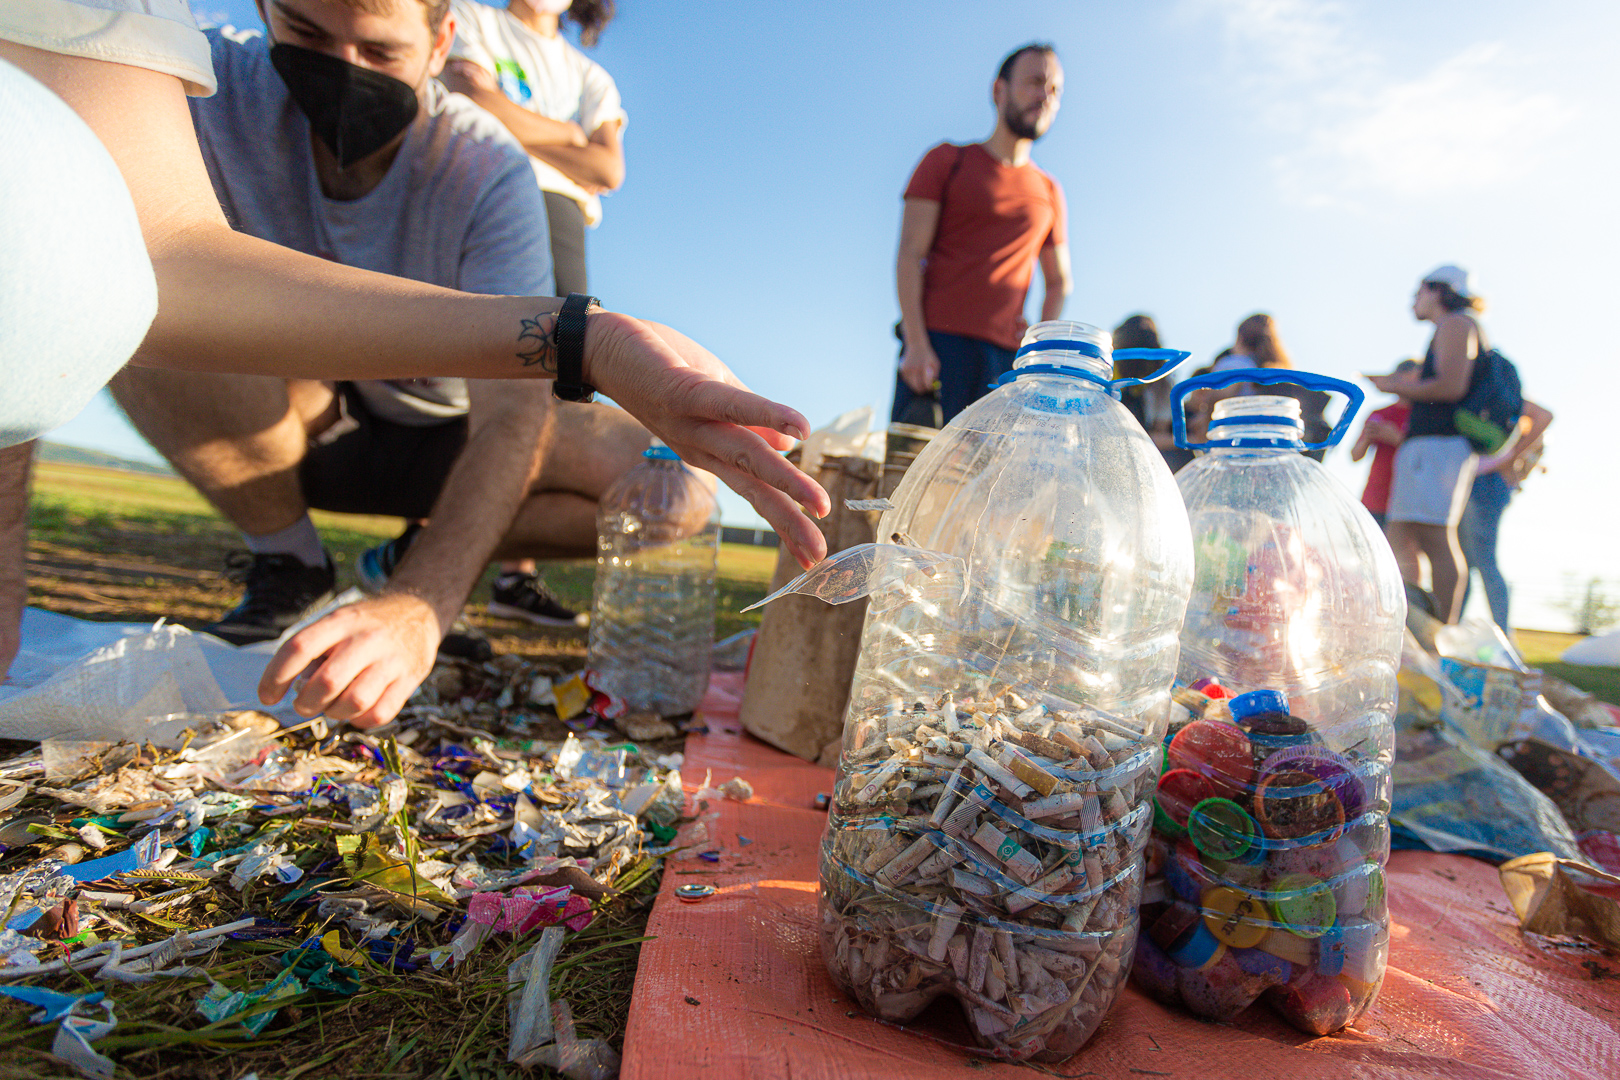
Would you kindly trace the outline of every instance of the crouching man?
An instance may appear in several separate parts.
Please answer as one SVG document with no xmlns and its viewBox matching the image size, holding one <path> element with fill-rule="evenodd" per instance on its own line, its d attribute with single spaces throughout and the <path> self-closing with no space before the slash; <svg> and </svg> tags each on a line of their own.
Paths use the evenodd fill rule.
<svg viewBox="0 0 1620 1080">
<path fill-rule="evenodd" d="M 341 383 L 130 367 L 111 383 L 116 398 L 140 432 L 244 534 L 250 553 L 234 562 L 246 588 L 241 604 L 208 630 L 237 643 L 274 638 L 333 591 L 333 567 L 308 516 L 309 508 L 403 517 L 423 524 L 362 558 L 362 579 L 378 593 L 304 632 L 309 660 L 328 654 L 310 701 L 340 696 L 341 714 L 365 726 L 392 718 L 430 666 L 440 639 L 489 559 L 570 558 L 595 553 L 595 501 L 649 444 L 648 433 L 625 413 L 610 406 L 556 401 L 549 382 L 442 379 Z M 259 0 L 269 39 L 209 32 L 219 93 L 190 101 L 195 128 L 216 194 L 236 230 L 345 264 L 470 292 L 543 296 L 553 291 L 545 208 L 524 151 L 497 120 L 435 81 L 455 36 L 447 0 Z M 574 621 L 534 581 L 502 581 L 504 606 L 553 623 Z"/>
</svg>

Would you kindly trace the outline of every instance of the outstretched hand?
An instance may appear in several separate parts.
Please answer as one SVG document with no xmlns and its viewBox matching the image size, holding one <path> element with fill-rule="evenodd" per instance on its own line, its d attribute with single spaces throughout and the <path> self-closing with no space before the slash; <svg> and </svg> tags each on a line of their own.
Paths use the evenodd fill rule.
<svg viewBox="0 0 1620 1080">
<path fill-rule="evenodd" d="M 293 704 L 301 716 L 311 717 L 322 714 L 364 729 L 389 722 L 432 669 L 443 630 L 431 604 L 409 593 L 390 593 L 344 606 L 293 635 L 275 654 L 261 678 L 259 690 L 261 702 L 274 706 L 307 671 Z"/>
<path fill-rule="evenodd" d="M 805 512 L 821 517 L 831 511 L 830 499 L 822 487 L 780 455 L 809 431 L 808 421 L 796 411 L 752 393 L 710 351 L 671 328 L 612 312 L 593 313 L 587 325 L 585 378 L 638 419 L 693 467 L 711 472 L 745 498 L 773 526 L 790 552 L 807 569 L 826 555 L 826 540 Z"/>
</svg>

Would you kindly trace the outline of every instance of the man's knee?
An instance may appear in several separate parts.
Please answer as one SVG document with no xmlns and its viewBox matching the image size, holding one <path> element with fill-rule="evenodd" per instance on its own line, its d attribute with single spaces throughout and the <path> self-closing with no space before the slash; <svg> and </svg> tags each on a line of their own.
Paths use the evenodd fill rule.
<svg viewBox="0 0 1620 1080">
<path fill-rule="evenodd" d="M 536 485 L 536 491 L 565 490 L 596 500 L 615 482 L 638 463 L 651 442 L 651 433 L 624 410 L 605 405 L 558 402 L 553 431 Z"/>
</svg>

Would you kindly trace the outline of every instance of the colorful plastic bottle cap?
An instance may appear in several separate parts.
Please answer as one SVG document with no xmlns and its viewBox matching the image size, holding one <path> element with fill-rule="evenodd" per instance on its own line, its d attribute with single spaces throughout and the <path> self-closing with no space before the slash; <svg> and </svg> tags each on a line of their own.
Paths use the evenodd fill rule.
<svg viewBox="0 0 1620 1080">
<path fill-rule="evenodd" d="M 1336 918 L 1336 906 L 1332 890 L 1321 880 L 1305 874 L 1289 874 L 1275 881 L 1266 896 L 1277 923 L 1290 932 L 1302 938 L 1317 938 L 1334 925 Z"/>
<path fill-rule="evenodd" d="M 676 887 L 675 894 L 681 901 L 692 902 L 699 901 L 715 894 L 717 890 L 714 886 L 702 884 L 684 884 Z"/>
<path fill-rule="evenodd" d="M 1204 923 L 1213 935 L 1224 944 L 1233 948 L 1245 949 L 1257 946 L 1265 937 L 1272 925 L 1269 911 L 1263 901 L 1241 890 L 1227 887 L 1217 887 L 1206 892 L 1202 898 Z"/>
<path fill-rule="evenodd" d="M 1199 853 L 1189 840 L 1180 840 L 1166 862 L 1163 875 L 1167 885 L 1176 896 L 1190 904 L 1198 903 L 1206 886 L 1207 874 L 1199 857 Z"/>
<path fill-rule="evenodd" d="M 1214 859 L 1225 861 L 1236 859 L 1246 854 L 1251 848 L 1258 833 L 1257 825 L 1247 812 L 1235 802 L 1222 798 L 1210 798 L 1197 803 L 1189 816 L 1187 825 L 1189 837 L 1200 852 Z"/>
<path fill-rule="evenodd" d="M 1344 965 L 1345 946 L 1343 929 L 1338 925 L 1331 927 L 1317 939 L 1316 973 L 1325 976 L 1337 976 L 1342 972 Z"/>
<path fill-rule="evenodd" d="M 1155 803 L 1163 812 L 1182 831 L 1177 835 L 1184 835 L 1186 824 L 1193 808 L 1201 802 L 1216 795 L 1214 786 L 1210 779 L 1196 771 L 1184 768 L 1173 768 L 1162 775 L 1158 782 Z"/>
<path fill-rule="evenodd" d="M 1321 836 L 1324 843 L 1335 830 L 1342 828 L 1345 820 L 1344 808 L 1337 795 L 1312 773 L 1283 769 L 1262 777 L 1254 796 L 1256 815 L 1267 836 L 1286 839 Z"/>
<path fill-rule="evenodd" d="M 1288 715 L 1288 700 L 1286 694 L 1276 690 L 1262 689 L 1249 691 L 1232 697 L 1229 702 L 1229 708 L 1234 720 L 1241 723 L 1251 716 L 1272 713 Z"/>
<path fill-rule="evenodd" d="M 1368 916 L 1381 917 L 1384 913 L 1386 893 L 1386 880 L 1384 868 L 1376 863 L 1371 863 L 1372 870 L 1368 878 L 1368 893 L 1364 911 Z"/>
<path fill-rule="evenodd" d="M 1179 901 L 1171 904 L 1148 928 L 1148 935 L 1160 949 L 1168 953 L 1190 933 L 1194 925 L 1201 921 L 1201 911 L 1192 904 Z"/>
<path fill-rule="evenodd" d="M 1253 751 L 1246 734 L 1237 725 L 1223 721 L 1199 720 L 1189 724 L 1172 740 L 1169 750 L 1170 763 L 1178 770 L 1187 769 L 1208 776 L 1216 787 L 1214 794 L 1233 799 L 1246 799 L 1254 781 Z"/>
<path fill-rule="evenodd" d="M 1267 953 L 1285 960 L 1296 967 L 1307 967 L 1314 962 L 1315 946 L 1312 940 L 1302 938 L 1280 927 L 1270 929 L 1257 947 Z"/>
<path fill-rule="evenodd" d="M 1226 947 L 1212 933 L 1201 919 L 1167 950 L 1167 955 L 1180 966 L 1202 971 L 1214 966 L 1226 951 Z"/>
<path fill-rule="evenodd" d="M 1331 878 L 1337 909 L 1340 916 L 1361 914 L 1366 909 L 1371 887 L 1370 881 L 1376 866 L 1363 860 L 1343 858 L 1343 868 Z M 1346 838 L 1341 838 L 1335 845 L 1341 858 L 1352 852 L 1358 857 L 1361 850 Z"/>
<path fill-rule="evenodd" d="M 1324 1035 L 1340 1029 L 1350 1022 L 1354 1012 L 1348 988 L 1340 981 L 1332 978 L 1312 977 L 1293 983 L 1284 989 L 1278 1007 L 1287 1019 L 1296 1026 L 1314 1034 Z"/>
<path fill-rule="evenodd" d="M 1213 678 L 1205 677 L 1194 681 L 1190 684 L 1190 688 L 1200 692 L 1213 699 L 1221 699 L 1228 696 L 1226 690 Z"/>
<path fill-rule="evenodd" d="M 1237 964 L 1247 973 L 1261 979 L 1271 985 L 1279 986 L 1287 983 L 1293 976 L 1293 965 L 1286 959 L 1271 954 L 1259 948 L 1239 948 L 1231 950 L 1230 954 Z"/>
<path fill-rule="evenodd" d="M 1279 750 L 1267 758 L 1261 766 L 1260 773 L 1262 777 L 1274 772 L 1287 770 L 1304 772 L 1316 777 L 1333 792 L 1340 801 L 1346 820 L 1355 818 L 1366 804 L 1366 789 L 1356 765 L 1346 756 L 1322 747 L 1312 746 L 1295 746 Z"/>
</svg>

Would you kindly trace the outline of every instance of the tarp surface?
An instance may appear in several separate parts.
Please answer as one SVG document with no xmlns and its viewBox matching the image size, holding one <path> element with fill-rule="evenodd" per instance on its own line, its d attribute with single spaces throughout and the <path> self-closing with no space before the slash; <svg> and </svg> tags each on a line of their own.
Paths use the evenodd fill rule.
<svg viewBox="0 0 1620 1080">
<path fill-rule="evenodd" d="M 935 1079 L 941 1075 L 1030 1076 L 1029 1067 L 993 1061 L 947 1041 L 971 1042 L 953 1003 L 938 1002 L 907 1031 L 881 1024 L 855 1009 L 828 977 L 820 957 L 817 928 L 817 851 L 826 815 L 812 806 L 817 792 L 831 792 L 833 775 L 741 734 L 734 720 L 739 677 L 717 675 L 705 708 L 711 734 L 689 736 L 683 776 L 692 792 L 710 769 L 714 785 L 739 774 L 756 789 L 749 803 L 720 800 L 707 807 L 720 817 L 706 827 L 721 861 L 670 860 L 641 955 L 625 1042 L 623 1080 L 770 1078 L 869 1080 Z M 1128 988 L 1090 1045 L 1051 1073 L 1061 1076 L 1226 1078 L 1523 1077 L 1611 1079 L 1620 1075 L 1620 959 L 1578 942 L 1528 937 L 1519 931 L 1492 866 L 1463 857 L 1401 851 L 1392 858 L 1388 880 L 1393 926 L 1390 968 L 1380 998 L 1354 1029 L 1324 1038 L 1300 1034 L 1258 1003 L 1232 1024 L 1205 1024 Z M 693 881 L 717 886 L 718 894 L 694 904 L 677 900 L 672 890 Z"/>
</svg>

